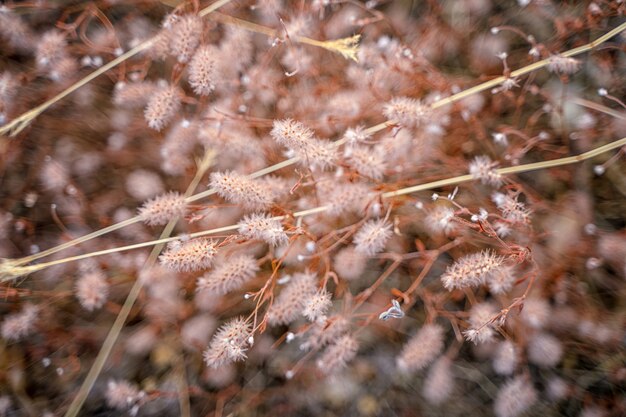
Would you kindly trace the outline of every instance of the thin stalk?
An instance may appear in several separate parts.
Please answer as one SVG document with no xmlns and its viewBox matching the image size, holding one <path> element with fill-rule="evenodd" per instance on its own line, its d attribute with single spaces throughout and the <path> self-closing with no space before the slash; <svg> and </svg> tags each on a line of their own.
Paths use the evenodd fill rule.
<svg viewBox="0 0 626 417">
<path fill-rule="evenodd" d="M 325 41 L 321 41 L 306 37 L 297 35 L 291 36 L 288 35 L 289 39 L 298 43 L 306 44 L 340 54 L 346 58 L 357 61 L 358 45 L 360 39 L 360 35 L 356 35 L 351 37 Z M 282 31 L 280 30 L 267 27 L 248 21 L 219 13 L 215 13 L 213 19 L 221 23 L 235 26 L 251 32 L 262 34 L 271 38 L 279 38 Z"/>
</svg>

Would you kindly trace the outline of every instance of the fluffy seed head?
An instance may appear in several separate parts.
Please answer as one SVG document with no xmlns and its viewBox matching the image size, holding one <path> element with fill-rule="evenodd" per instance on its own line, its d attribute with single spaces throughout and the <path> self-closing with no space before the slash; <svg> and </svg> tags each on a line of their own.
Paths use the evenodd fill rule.
<svg viewBox="0 0 626 417">
<path fill-rule="evenodd" d="M 355 357 L 358 350 L 358 342 L 353 336 L 346 334 L 338 339 L 333 344 L 328 346 L 325 351 L 316 363 L 319 369 L 326 374 L 337 372 L 343 368 Z"/>
<path fill-rule="evenodd" d="M 495 334 L 492 324 L 487 324 L 494 316 L 497 311 L 496 307 L 492 303 L 484 302 L 475 305 L 472 309 L 471 308 L 469 321 L 471 328 L 464 332 L 466 338 L 476 344 L 488 342 L 492 340 Z"/>
<path fill-rule="evenodd" d="M 463 257 L 447 268 L 441 279 L 444 287 L 450 291 L 457 288 L 462 288 L 476 286 L 483 284 L 488 278 L 490 274 L 497 270 L 502 266 L 504 259 L 491 250 L 486 250 L 481 252 L 468 255 Z"/>
<path fill-rule="evenodd" d="M 170 53 L 175 56 L 180 63 L 186 63 L 190 60 L 199 44 L 202 33 L 203 25 L 202 18 L 196 15 L 188 15 L 182 16 L 172 25 L 169 37 L 170 43 Z"/>
<path fill-rule="evenodd" d="M 565 57 L 561 55 L 554 55 L 550 57 L 548 67 L 549 71 L 556 73 L 567 75 L 573 74 L 577 72 L 580 68 L 582 64 L 579 60 L 569 57 Z"/>
<path fill-rule="evenodd" d="M 188 272 L 206 269 L 210 267 L 217 251 L 216 247 L 217 245 L 213 240 L 202 238 L 197 238 L 185 242 L 177 241 L 171 242 L 168 246 L 167 250 L 159 257 L 160 263 L 167 268 L 173 270 L 181 272 Z"/>
<path fill-rule="evenodd" d="M 411 128 L 420 126 L 430 121 L 432 114 L 430 106 L 424 104 L 418 100 L 406 97 L 396 97 L 384 105 L 383 109 L 383 113 L 385 117 L 398 123 L 403 126 Z"/>
<path fill-rule="evenodd" d="M 496 373 L 502 375 L 511 375 L 515 370 L 520 360 L 520 352 L 513 342 L 506 340 L 498 344 L 494 356 L 492 365 Z"/>
<path fill-rule="evenodd" d="M 66 39 L 64 34 L 56 30 L 52 30 L 45 33 L 37 43 L 37 48 L 35 53 L 37 64 L 40 68 L 49 68 L 51 67 L 62 58 L 66 57 Z"/>
<path fill-rule="evenodd" d="M 492 198 L 497 207 L 501 212 L 504 218 L 510 222 L 526 224 L 530 222 L 531 211 L 525 207 L 524 203 L 518 201 L 518 197 L 507 194 L 499 193 L 493 193 Z"/>
<path fill-rule="evenodd" d="M 506 293 L 511 290 L 515 282 L 515 270 L 514 266 L 510 265 L 505 265 L 495 270 L 489 274 L 487 282 L 491 293 L 494 294 L 502 294 Z"/>
<path fill-rule="evenodd" d="M 347 159 L 348 164 L 360 174 L 373 180 L 380 181 L 383 177 L 384 172 L 386 168 L 385 155 L 384 150 L 380 147 L 354 146 L 349 149 L 349 155 Z"/>
<path fill-rule="evenodd" d="M 172 119 L 180 107 L 181 101 L 181 92 L 176 86 L 168 86 L 157 90 L 151 95 L 144 112 L 144 116 L 150 128 L 159 131 L 163 129 Z"/>
<path fill-rule="evenodd" d="M 392 224 L 383 219 L 377 219 L 366 222 L 355 235 L 353 240 L 355 245 L 355 250 L 362 254 L 370 256 L 374 255 L 384 250 L 386 244 L 392 235 Z"/>
<path fill-rule="evenodd" d="M 144 107 L 148 103 L 149 99 L 158 87 L 155 83 L 148 81 L 142 81 L 144 82 L 121 83 L 116 83 L 113 94 L 113 103 L 117 106 L 128 108 L 137 108 Z"/>
<path fill-rule="evenodd" d="M 303 311 L 303 315 L 310 321 L 315 321 L 325 316 L 326 313 L 332 304 L 331 297 L 332 299 L 332 294 L 329 293 L 324 289 L 318 291 L 310 297 L 304 301 Z"/>
<path fill-rule="evenodd" d="M 155 172 L 143 169 L 136 169 L 129 173 L 126 178 L 126 189 L 129 194 L 136 199 L 142 201 L 153 197 L 164 192 L 164 185 L 160 176 Z"/>
<path fill-rule="evenodd" d="M 300 345 L 301 350 L 307 351 L 320 348 L 336 341 L 338 338 L 347 333 L 350 328 L 350 321 L 343 316 L 334 316 L 324 321 L 317 321 L 312 324 L 310 329 L 307 333 L 307 341 Z"/>
<path fill-rule="evenodd" d="M 424 219 L 424 225 L 432 233 L 449 235 L 454 232 L 456 228 L 456 224 L 454 220 L 455 213 L 452 208 L 438 205 L 428 213 Z"/>
<path fill-rule="evenodd" d="M 184 196 L 176 192 L 169 192 L 169 193 L 161 195 L 145 203 L 139 210 L 139 215 L 146 224 L 151 226 L 168 224 L 167 223 L 171 220 L 177 217 L 184 217 L 187 211 L 187 204 Z"/>
<path fill-rule="evenodd" d="M 364 255 L 358 252 L 354 246 L 349 246 L 339 251 L 335 256 L 333 264 L 335 270 L 341 279 L 342 278 L 348 280 L 355 280 L 361 277 L 365 269 L 367 262 L 367 257 Z"/>
<path fill-rule="evenodd" d="M 518 376 L 505 384 L 498 393 L 494 405 L 494 410 L 497 417 L 517 417 L 530 408 L 537 400 L 537 394 L 531 383 L 523 376 Z"/>
<path fill-rule="evenodd" d="M 35 321 L 39 312 L 39 307 L 32 304 L 26 304 L 23 308 L 21 312 L 6 315 L 2 323 L 0 331 L 4 339 L 8 341 L 9 340 L 17 341 L 32 333 L 35 327 Z"/>
<path fill-rule="evenodd" d="M 536 297 L 532 297 L 525 300 L 520 316 L 523 322 L 535 329 L 541 329 L 546 325 L 551 315 L 551 309 L 549 303 L 542 298 Z"/>
<path fill-rule="evenodd" d="M 559 339 L 552 335 L 547 333 L 536 333 L 529 341 L 527 349 L 529 361 L 534 364 L 546 368 L 550 368 L 556 366 L 561 360 L 563 353 L 563 347 Z"/>
<path fill-rule="evenodd" d="M 444 346 L 443 335 L 444 337 L 444 330 L 441 326 L 434 324 L 426 324 L 409 341 L 404 347 L 400 355 L 397 359 L 397 365 L 400 370 L 404 372 L 414 372 L 422 369 L 434 361 L 441 352 Z"/>
<path fill-rule="evenodd" d="M 214 270 L 199 278 L 197 284 L 197 290 L 207 290 L 217 295 L 223 295 L 239 288 L 246 282 L 252 279 L 260 269 L 254 257 L 247 255 L 237 255 L 227 259 L 216 266 Z"/>
<path fill-rule="evenodd" d="M 203 355 L 206 365 L 212 368 L 218 368 L 223 365 L 234 362 L 243 360 L 247 357 L 245 353 L 249 345 L 249 340 L 252 335 L 252 329 L 250 324 L 246 322 L 243 317 L 238 317 L 224 324 L 215 334 L 208 348 L 204 351 Z"/>
<path fill-rule="evenodd" d="M 431 367 L 425 380 L 424 388 L 422 392 L 426 400 L 430 403 L 434 405 L 440 404 L 450 396 L 454 387 L 454 380 L 451 365 L 451 360 L 444 356 L 437 360 Z"/>
<path fill-rule="evenodd" d="M 308 144 L 314 137 L 313 132 L 302 123 L 289 119 L 285 119 L 283 120 L 275 120 L 273 123 L 273 128 L 270 133 L 272 137 L 278 144 L 294 150 L 299 149 L 306 148 Z"/>
<path fill-rule="evenodd" d="M 230 170 L 229 172 L 215 172 L 210 175 L 210 187 L 216 190 L 219 195 L 225 199 L 235 204 L 241 204 L 245 209 L 261 210 L 269 207 L 273 201 L 273 193 L 266 183 L 254 180 Z"/>
<path fill-rule="evenodd" d="M 217 75 L 216 62 L 216 58 L 218 51 L 215 47 L 208 45 L 204 45 L 197 49 L 189 65 L 188 72 L 189 70 L 188 81 L 195 94 L 203 96 L 207 96 L 216 88 L 215 84 Z"/>
<path fill-rule="evenodd" d="M 322 140 L 314 138 L 308 142 L 306 147 L 294 150 L 297 157 L 299 157 L 302 164 L 309 167 L 312 170 L 326 170 L 334 165 L 336 158 L 336 148 L 332 142 Z"/>
<path fill-rule="evenodd" d="M 98 270 L 92 270 L 81 275 L 77 281 L 75 289 L 77 297 L 82 307 L 89 311 L 92 311 L 101 308 L 107 300 L 109 292 L 109 288 L 105 274 Z"/>
<path fill-rule="evenodd" d="M 317 292 L 316 285 L 317 280 L 315 275 L 308 272 L 294 274 L 287 285 L 280 293 L 273 303 L 268 312 L 268 323 L 271 325 L 281 325 L 288 324 L 297 319 L 303 313 L 305 302 Z"/>
<path fill-rule="evenodd" d="M 279 220 L 273 219 L 269 214 L 259 213 L 244 216 L 244 217 L 238 224 L 238 233 L 244 237 L 250 239 L 256 239 L 263 240 L 271 246 L 279 246 L 288 243 L 288 238 Z"/>
<path fill-rule="evenodd" d="M 474 179 L 479 180 L 484 184 L 490 185 L 498 188 L 502 182 L 502 177 L 495 169 L 496 164 L 487 156 L 476 156 L 469 166 L 469 172 L 473 177 Z"/>
<path fill-rule="evenodd" d="M 360 182 L 338 182 L 320 182 L 317 187 L 319 195 L 326 195 L 329 207 L 328 213 L 332 215 L 339 215 L 347 213 L 363 214 L 369 201 L 373 198 L 371 191 L 368 185 Z"/>
<path fill-rule="evenodd" d="M 108 406 L 120 411 L 124 411 L 131 408 L 141 399 L 146 395 L 143 391 L 139 391 L 137 387 L 127 381 L 123 380 L 115 381 L 117 380 L 110 380 L 107 385 L 107 389 L 105 395 L 106 401 Z"/>
</svg>

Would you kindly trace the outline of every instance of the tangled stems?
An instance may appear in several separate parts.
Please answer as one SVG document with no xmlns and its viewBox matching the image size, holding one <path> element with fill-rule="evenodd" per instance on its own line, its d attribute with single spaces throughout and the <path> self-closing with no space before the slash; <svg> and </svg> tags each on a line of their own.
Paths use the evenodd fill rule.
<svg viewBox="0 0 626 417">
<path fill-rule="evenodd" d="M 121 222 L 93 232 L 65 243 L 26 257 L 10 260 L 5 260 L 0 267 L 0 280 L 5 280 L 39 270 L 41 268 L 26 265 L 34 261 L 93 239 L 142 221 L 141 216 L 136 216 Z M 501 84 L 510 78 L 518 77 L 546 67 L 551 61 L 547 58 L 511 72 L 509 77 L 501 76 L 480 84 L 458 93 L 433 102 L 429 107 L 436 109 L 459 101 L 470 96 L 490 89 Z M 27 123 L 56 101 L 60 100 L 81 86 L 122 62 L 121 57 L 127 59 L 132 56 L 133 49 L 90 75 L 52 99 L 27 113 L 0 129 L 0 134 L 4 134 L 10 131 L 18 120 L 33 112 Z M 594 49 L 626 29 L 626 23 L 624 23 L 588 44 L 560 53 L 565 57 L 571 57 Z M 437 181 L 387 193 L 383 196 L 389 197 L 415 192 L 426 189 L 468 181 L 473 177 L 466 175 L 458 177 Z M 298 163 L 301 158 L 293 157 L 250 174 L 249 178 L 258 178 Z M 393 120 L 388 120 L 363 130 L 365 134 L 372 135 L 398 123 Z M 536 168 L 529 168 L 529 170 L 544 168 L 557 165 L 541 165 L 550 163 L 563 164 L 575 163 L 582 155 L 557 160 L 538 163 Z M 243 28 L 274 36 L 276 31 L 246 21 L 246 24 L 240 23 Z M 209 189 L 186 198 L 186 202 L 193 203 L 216 193 L 216 189 Z M 205 16 L 228 2 L 228 0 L 221 0 L 200 11 L 200 16 Z M 515 173 L 525 165 L 506 168 L 502 168 L 497 171 L 503 174 Z M 144 243 L 127 246 L 122 250 L 128 250 L 151 245 Z M 594 151 L 601 153 L 622 145 L 614 145 L 620 141 L 605 146 L 615 146 L 605 150 L 602 146 Z M 332 143 L 338 147 L 345 143 L 346 139 L 341 139 Z M 235 21 L 239 20 L 221 14 L 219 18 Z M 99 256 L 111 252 L 105 251 L 99 251 Z M 233 230 L 219 228 L 219 232 Z M 264 28 L 265 31 L 257 30 L 257 26 Z M 143 43 L 135 48 L 141 48 Z M 570 161 L 562 163 L 563 159 Z"/>
<path fill-rule="evenodd" d="M 88 253 L 35 265 L 22 266 L 6 259 L 0 266 L 0 282 L 8 281 L 23 275 L 38 271 L 56 265 L 108 254 L 168 243 L 180 239 L 177 237 L 162 237 L 160 239 Z M 579 163 L 610 151 L 626 146 L 626 137 L 577 155 L 552 160 L 495 169 L 498 174 L 503 175 L 515 174 Z M 476 179 L 470 174 L 457 176 L 416 185 L 381 194 L 381 198 L 386 199 L 432 189 L 464 183 Z M 285 215 L 272 217 L 271 219 L 281 221 L 291 218 L 300 218 L 327 211 L 330 207 L 325 205 Z M 194 238 L 219 234 L 236 230 L 239 225 L 230 225 L 222 227 L 188 234 L 189 238 Z"/>
</svg>

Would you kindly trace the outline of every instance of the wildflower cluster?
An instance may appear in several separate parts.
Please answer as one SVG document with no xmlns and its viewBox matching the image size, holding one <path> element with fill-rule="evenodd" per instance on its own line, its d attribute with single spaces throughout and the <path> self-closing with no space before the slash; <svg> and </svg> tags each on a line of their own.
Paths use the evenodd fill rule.
<svg viewBox="0 0 626 417">
<path fill-rule="evenodd" d="M 38 415 L 243 415 L 253 407 L 261 414 L 318 415 L 321 411 L 344 415 L 491 415 L 513 417 L 547 412 L 581 415 L 625 414 L 619 386 L 624 374 L 619 358 L 624 338 L 623 316 L 626 246 L 621 167 L 626 130 L 619 49 L 626 3 L 606 1 L 571 2 L 517 1 L 504 8 L 492 0 L 431 2 L 230 0 L 190 1 L 147 0 L 129 6 L 123 2 L 8 2 L 0 8 L 0 171 L 3 197 L 0 202 L 0 415 Z"/>
</svg>

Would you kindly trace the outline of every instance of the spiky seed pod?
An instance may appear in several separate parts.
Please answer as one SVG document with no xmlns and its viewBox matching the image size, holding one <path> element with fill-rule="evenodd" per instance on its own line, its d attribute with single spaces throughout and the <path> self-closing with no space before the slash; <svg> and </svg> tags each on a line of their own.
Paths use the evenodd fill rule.
<svg viewBox="0 0 626 417">
<path fill-rule="evenodd" d="M 352 336 L 348 334 L 342 336 L 332 344 L 328 346 L 320 358 L 316 362 L 318 368 L 326 374 L 334 373 L 339 371 L 343 368 L 355 357 L 358 350 L 358 341 Z"/>
<path fill-rule="evenodd" d="M 249 341 L 252 335 L 252 329 L 250 324 L 242 317 L 238 317 L 224 324 L 216 333 L 213 337 L 209 346 L 203 353 L 204 360 L 207 366 L 213 368 L 217 368 L 229 363 L 243 360 L 247 357 L 245 353 L 249 346 Z"/>
<path fill-rule="evenodd" d="M 410 128 L 418 127 L 429 122 L 432 116 L 432 109 L 418 100 L 406 97 L 396 97 L 384 105 L 383 110 L 384 116 L 391 120 L 395 121 L 401 125 Z"/>
<path fill-rule="evenodd" d="M 183 63 L 187 63 L 192 57 L 200 42 L 203 28 L 203 22 L 200 16 L 190 14 L 181 17 L 172 25 L 169 37 L 170 45 L 170 53 L 177 58 L 178 62 Z"/>
<path fill-rule="evenodd" d="M 278 325 L 289 324 L 300 316 L 303 312 L 305 302 L 316 293 L 316 276 L 309 272 L 294 274 L 289 282 L 274 301 L 268 312 L 268 323 L 271 325 Z"/>
<path fill-rule="evenodd" d="M 199 238 L 183 242 L 179 241 L 171 242 L 168 246 L 167 250 L 159 257 L 160 263 L 166 268 L 181 272 L 188 272 L 201 270 L 209 268 L 212 264 L 214 258 L 217 251 L 217 244 L 212 240 L 203 238 Z"/>
<path fill-rule="evenodd" d="M 180 107 L 181 103 L 181 91 L 175 86 L 169 86 L 158 89 L 151 95 L 144 112 L 144 116 L 150 128 L 159 131 L 169 124 Z"/>
<path fill-rule="evenodd" d="M 329 293 L 324 289 L 318 291 L 310 297 L 304 301 L 303 309 L 302 313 L 308 320 L 312 322 L 324 317 L 327 311 L 332 305 L 332 294 Z"/>
<path fill-rule="evenodd" d="M 417 334 L 412 337 L 404 347 L 400 355 L 397 359 L 397 365 L 400 370 L 404 372 L 413 372 L 421 370 L 434 361 L 441 352 L 444 346 L 443 338 L 444 334 L 444 329 L 440 326 L 436 324 L 426 324 L 419 330 Z"/>
<path fill-rule="evenodd" d="M 530 381 L 524 376 L 518 376 L 508 382 L 501 388 L 496 397 L 494 404 L 494 410 L 497 417 L 516 417 L 520 415 L 530 408 L 537 400 L 538 396 Z"/>
<path fill-rule="evenodd" d="M 469 172 L 473 177 L 475 179 L 480 181 L 484 184 L 493 186 L 494 187 L 499 187 L 502 183 L 502 177 L 495 168 L 497 164 L 492 161 L 489 156 L 476 156 L 469 166 Z"/>
<path fill-rule="evenodd" d="M 203 45 L 197 49 L 189 65 L 188 72 L 189 70 L 188 81 L 195 94 L 203 96 L 208 96 L 216 87 L 218 72 L 216 66 L 217 55 L 219 52 L 215 47 L 208 45 Z"/>
<path fill-rule="evenodd" d="M 254 213 L 256 214 L 246 215 L 238 224 L 238 233 L 248 239 L 258 239 L 266 242 L 271 246 L 279 246 L 288 243 L 288 238 L 279 220 L 274 219 L 269 214 L 261 213 Z"/>
<path fill-rule="evenodd" d="M 227 172 L 215 172 L 210 175 L 210 184 L 211 188 L 215 189 L 220 196 L 233 203 L 242 205 L 245 209 L 260 210 L 268 208 L 273 202 L 273 194 L 267 183 L 248 178 L 247 176 L 239 174 L 233 171 Z"/>
<path fill-rule="evenodd" d="M 197 284 L 197 290 L 207 290 L 216 295 L 223 295 L 240 288 L 246 282 L 252 279 L 260 269 L 255 258 L 249 255 L 238 255 L 229 258 L 219 264 L 210 272 L 199 278 Z"/>
<path fill-rule="evenodd" d="M 273 128 L 270 133 L 273 139 L 279 144 L 291 149 L 302 149 L 307 147 L 309 142 L 314 138 L 314 133 L 302 123 L 291 119 L 285 119 L 283 120 L 275 120 L 273 123 Z"/>
<path fill-rule="evenodd" d="M 498 344 L 493 359 L 493 367 L 496 373 L 500 375 L 511 375 L 515 370 L 521 358 L 520 351 L 512 341 L 504 340 Z"/>
<path fill-rule="evenodd" d="M 177 217 L 184 217 L 187 211 L 187 204 L 184 196 L 176 192 L 169 192 L 146 202 L 139 210 L 139 215 L 146 224 L 151 226 L 168 224 L 167 223 L 171 220 Z"/>
<path fill-rule="evenodd" d="M 377 219 L 366 222 L 355 235 L 353 240 L 355 245 L 355 250 L 363 255 L 372 256 L 384 250 L 386 244 L 392 235 L 392 224 L 384 219 Z"/>
<path fill-rule="evenodd" d="M 77 280 L 75 289 L 77 297 L 82 307 L 88 311 L 92 311 L 101 308 L 107 300 L 109 292 L 109 286 L 105 274 L 98 270 L 93 270 L 82 274 Z"/>
<path fill-rule="evenodd" d="M 491 250 L 484 251 L 464 256 L 446 269 L 446 271 L 441 278 L 444 287 L 450 291 L 454 289 L 476 286 L 484 284 L 490 274 L 497 270 L 502 266 L 504 259 Z"/>
</svg>

